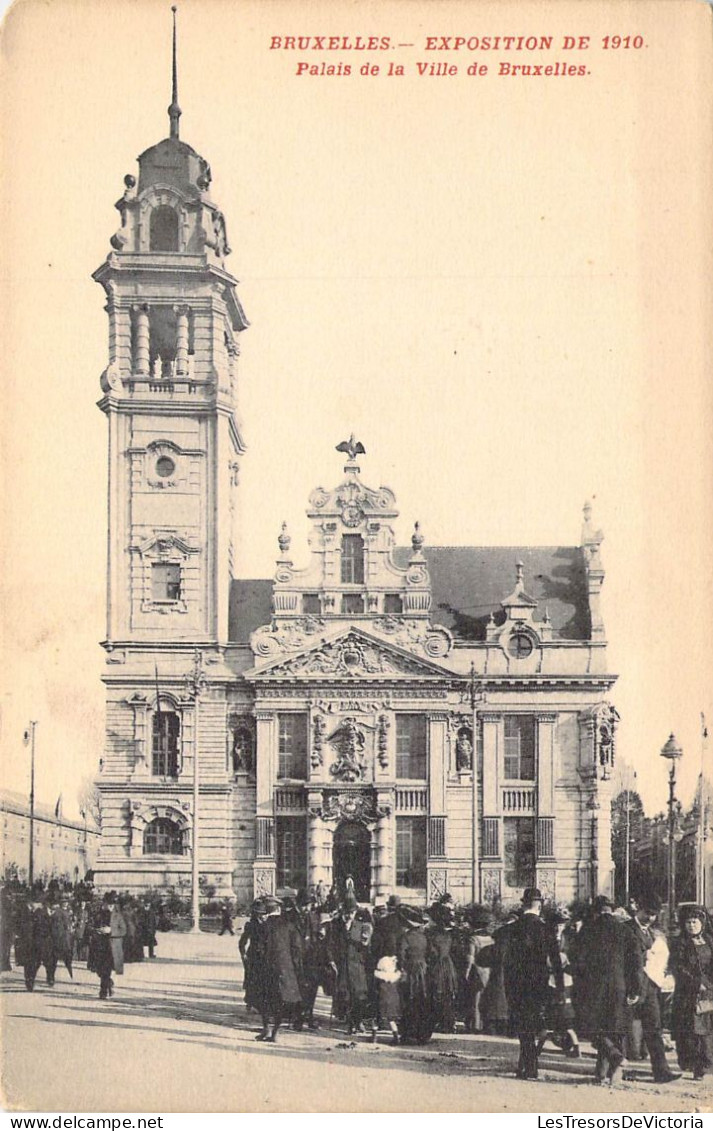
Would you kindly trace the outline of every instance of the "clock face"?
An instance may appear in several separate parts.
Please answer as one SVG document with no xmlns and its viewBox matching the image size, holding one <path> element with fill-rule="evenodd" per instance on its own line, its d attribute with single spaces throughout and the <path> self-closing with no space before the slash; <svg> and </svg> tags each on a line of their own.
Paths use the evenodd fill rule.
<svg viewBox="0 0 713 1131">
<path fill-rule="evenodd" d="M 522 659 L 527 657 L 533 652 L 533 644 L 529 636 L 522 632 L 515 632 L 510 636 L 507 647 L 508 652 L 513 658 Z"/>
</svg>

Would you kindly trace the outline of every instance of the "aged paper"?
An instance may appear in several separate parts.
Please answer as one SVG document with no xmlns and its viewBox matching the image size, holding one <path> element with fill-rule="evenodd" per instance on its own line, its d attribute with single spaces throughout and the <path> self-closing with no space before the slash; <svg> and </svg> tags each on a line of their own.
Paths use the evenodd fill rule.
<svg viewBox="0 0 713 1131">
<path fill-rule="evenodd" d="M 679 795 L 690 802 L 700 768 L 700 711 L 713 718 L 711 402 L 711 8 L 696 2 L 416 3 L 184 0 L 178 14 L 181 136 L 207 158 L 233 250 L 229 260 L 251 326 L 240 336 L 239 409 L 246 440 L 237 517 L 236 574 L 244 578 L 271 578 L 282 521 L 288 521 L 296 563 L 307 558 L 305 507 L 310 490 L 340 473 L 334 446 L 352 432 L 365 444 L 364 480 L 392 487 L 398 499 L 401 545 L 419 520 L 428 544 L 487 546 L 577 544 L 585 498 L 605 532 L 603 607 L 620 721 L 619 752 L 636 770 L 648 813 L 665 808 L 665 771 L 658 751 L 672 729 L 683 745 Z M 39 719 L 38 797 L 73 808 L 81 780 L 95 772 L 104 744 L 103 656 L 97 644 L 105 635 L 106 427 L 95 406 L 108 356 L 104 297 L 90 276 L 106 256 L 119 219 L 113 209 L 138 154 L 167 135 L 170 92 L 170 9 L 152 0 L 17 1 L 2 29 L 3 608 L 7 646 L 2 712 L 3 785 L 26 794 L 28 770 L 20 736 L 30 718 Z M 508 1101 L 509 1056 L 474 1086 L 470 1060 L 446 1073 L 436 1056 L 381 1073 L 361 1055 L 334 1065 L 339 1091 L 324 1088 L 324 1053 L 292 1041 L 288 1090 L 273 1067 L 220 1030 L 241 1085 L 222 1066 L 207 1092 L 197 1083 L 212 1037 L 182 1034 L 180 985 L 163 1012 L 166 1045 L 150 1052 L 156 1075 L 122 1064 L 69 1093 L 66 1071 L 4 1079 L 6 1103 L 35 1110 L 501 1110 Z M 510 1102 L 527 1110 L 611 1110 L 627 1101 L 570 1087 L 563 1076 Z M 638 1110 L 666 1110 L 670 1097 L 644 1090 L 635 1095 Z M 62 1025 L 37 1019 L 39 1041 L 51 1027 L 55 1056 L 67 1046 Z M 159 1071 L 198 1039 L 177 1080 Z M 669 1107 L 691 1111 L 703 1101 L 689 1086 Z M 91 1038 L 113 1058 L 112 1033 L 98 1024 Z M 190 992 L 235 996 L 228 979 Z M 141 1052 L 137 1016 L 123 1014 Z"/>
</svg>

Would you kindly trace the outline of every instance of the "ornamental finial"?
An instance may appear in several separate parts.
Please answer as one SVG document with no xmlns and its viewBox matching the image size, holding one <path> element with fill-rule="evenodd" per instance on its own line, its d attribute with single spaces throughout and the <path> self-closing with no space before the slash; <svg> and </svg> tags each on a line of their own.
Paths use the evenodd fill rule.
<svg viewBox="0 0 713 1131">
<path fill-rule="evenodd" d="M 425 541 L 425 537 L 420 530 L 420 524 L 417 520 L 414 525 L 414 532 L 411 539 L 414 552 L 419 552 L 421 551 Z"/>
<path fill-rule="evenodd" d="M 168 113 L 170 121 L 170 138 L 179 140 L 179 119 L 182 112 L 178 103 L 177 58 L 177 37 L 176 18 L 177 8 L 174 4 L 171 9 L 173 14 L 173 38 L 172 61 L 172 102 L 168 109 Z"/>
<path fill-rule="evenodd" d="M 291 537 L 287 531 L 287 526 L 286 522 L 282 522 L 281 531 L 278 537 L 278 544 L 282 554 L 286 554 L 289 550 L 291 542 Z"/>
<path fill-rule="evenodd" d="M 366 450 L 361 442 L 355 440 L 354 432 L 352 432 L 348 441 L 343 441 L 336 446 L 336 451 L 347 453 L 350 461 L 354 461 L 359 454 L 366 454 Z"/>
</svg>

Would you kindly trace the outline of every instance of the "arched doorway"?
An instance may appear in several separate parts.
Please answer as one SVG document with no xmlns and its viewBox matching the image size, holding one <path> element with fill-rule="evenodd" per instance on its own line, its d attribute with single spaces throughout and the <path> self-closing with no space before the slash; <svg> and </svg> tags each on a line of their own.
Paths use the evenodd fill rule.
<svg viewBox="0 0 713 1131">
<path fill-rule="evenodd" d="M 371 893 L 371 834 L 365 826 L 358 822 L 344 822 L 336 829 L 333 840 L 333 879 L 339 893 L 344 894 L 347 877 L 352 876 L 356 897 L 360 901 L 369 901 Z"/>
</svg>

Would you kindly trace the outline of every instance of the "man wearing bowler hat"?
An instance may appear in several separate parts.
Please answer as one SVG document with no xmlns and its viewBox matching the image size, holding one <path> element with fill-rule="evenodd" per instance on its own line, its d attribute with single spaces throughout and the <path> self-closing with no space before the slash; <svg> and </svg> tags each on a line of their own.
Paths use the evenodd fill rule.
<svg viewBox="0 0 713 1131">
<path fill-rule="evenodd" d="M 504 972 L 504 984 L 512 1022 L 520 1042 L 520 1055 L 517 1072 L 518 1078 L 531 1080 L 538 1079 L 537 1036 L 544 1030 L 544 1013 L 548 1002 L 550 973 L 554 975 L 557 994 L 563 995 L 563 971 L 556 938 L 541 918 L 542 894 L 538 888 L 527 888 L 522 897 L 523 914 L 510 928 L 508 952 Z"/>
<path fill-rule="evenodd" d="M 660 910 L 660 902 L 654 897 L 648 897 L 641 900 L 639 906 L 630 922 L 629 926 L 633 933 L 641 958 L 638 993 L 630 999 L 629 1004 L 633 1009 L 633 1015 L 641 1021 L 643 1034 L 649 1053 L 654 1079 L 658 1083 L 669 1083 L 680 1078 L 681 1074 L 672 1072 L 667 1061 L 663 1041 L 659 991 L 659 987 L 646 970 L 647 960 L 655 940 L 652 927 Z"/>
</svg>

